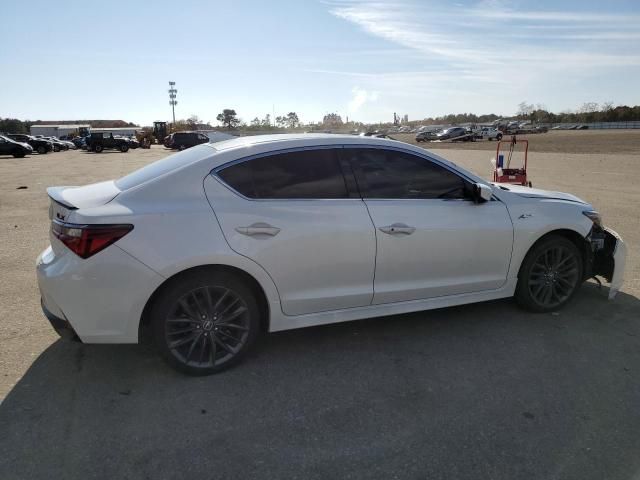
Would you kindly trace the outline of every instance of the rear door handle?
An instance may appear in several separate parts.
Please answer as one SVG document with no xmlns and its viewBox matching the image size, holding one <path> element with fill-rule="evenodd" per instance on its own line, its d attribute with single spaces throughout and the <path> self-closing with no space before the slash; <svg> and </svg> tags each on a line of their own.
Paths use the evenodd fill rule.
<svg viewBox="0 0 640 480">
<path fill-rule="evenodd" d="M 245 227 L 238 227 L 234 229 L 239 233 L 249 236 L 259 236 L 264 235 L 269 236 L 273 236 L 277 235 L 280 231 L 280 229 L 263 222 L 259 222 Z"/>
<path fill-rule="evenodd" d="M 379 230 L 386 234 L 395 235 L 410 235 L 415 231 L 415 227 L 412 227 L 402 223 L 395 223 L 388 226 L 379 227 Z"/>
</svg>

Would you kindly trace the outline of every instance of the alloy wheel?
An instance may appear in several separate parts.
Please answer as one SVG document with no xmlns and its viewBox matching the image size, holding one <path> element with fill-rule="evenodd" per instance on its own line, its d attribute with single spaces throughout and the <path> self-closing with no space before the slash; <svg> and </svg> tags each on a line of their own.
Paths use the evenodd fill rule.
<svg viewBox="0 0 640 480">
<path fill-rule="evenodd" d="M 532 299 L 541 306 L 547 308 L 552 308 L 565 302 L 572 294 L 579 284 L 579 260 L 574 251 L 560 245 L 551 247 L 543 251 L 534 262 L 530 270 L 528 288 Z"/>
<path fill-rule="evenodd" d="M 191 290 L 177 300 L 166 318 L 165 327 L 165 340 L 171 355 L 182 364 L 197 368 L 207 368 L 216 367 L 228 362 L 238 354 L 249 338 L 249 310 L 243 299 L 232 290 L 217 286 L 205 286 Z"/>
</svg>

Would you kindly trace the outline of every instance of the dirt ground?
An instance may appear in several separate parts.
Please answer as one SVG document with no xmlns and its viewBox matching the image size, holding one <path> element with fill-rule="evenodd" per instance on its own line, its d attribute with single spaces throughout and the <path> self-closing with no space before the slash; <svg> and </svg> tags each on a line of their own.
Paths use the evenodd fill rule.
<svg viewBox="0 0 640 480">
<path fill-rule="evenodd" d="M 34 269 L 36 256 L 48 245 L 47 186 L 84 184 L 118 177 L 169 153 L 163 148 L 96 154 L 73 151 L 16 159 L 0 156 L 0 401 L 0 478 L 182 478 L 187 475 L 216 475 L 234 478 L 422 477 L 427 478 L 632 478 L 640 469 L 640 388 L 637 381 L 640 363 L 640 131 L 552 132 L 532 137 L 529 174 L 535 187 L 571 192 L 592 203 L 603 214 L 604 222 L 619 232 L 629 246 L 625 285 L 615 302 L 606 301 L 607 288 L 598 289 L 592 282 L 584 286 L 573 303 L 554 315 L 535 315 L 520 311 L 510 300 L 268 335 L 249 361 L 222 375 L 195 380 L 170 371 L 146 346 L 87 346 L 60 341 L 41 313 Z M 432 146 L 434 152 L 489 178 L 493 142 Z"/>
<path fill-rule="evenodd" d="M 546 153 L 601 154 L 633 153 L 637 154 L 640 150 L 640 130 L 594 130 L 566 131 L 558 130 L 541 134 L 527 135 L 518 135 L 517 139 L 525 139 L 529 141 L 529 148 L 530 152 Z M 479 141 L 477 142 L 442 142 L 418 143 L 426 148 L 477 150 L 496 150 L 496 141 Z M 409 143 L 415 144 L 415 134 L 392 134 L 392 138 Z M 505 136 L 502 140 L 508 140 L 510 136 Z"/>
</svg>

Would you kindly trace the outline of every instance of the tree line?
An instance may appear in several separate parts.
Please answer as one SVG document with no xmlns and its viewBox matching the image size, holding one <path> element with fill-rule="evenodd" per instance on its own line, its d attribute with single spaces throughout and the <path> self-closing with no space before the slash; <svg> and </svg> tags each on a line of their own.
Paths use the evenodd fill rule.
<svg viewBox="0 0 640 480">
<path fill-rule="evenodd" d="M 587 102 L 575 111 L 566 111 L 558 113 L 549 112 L 544 105 L 521 102 L 515 116 L 500 116 L 492 113 L 480 115 L 469 113 L 451 114 L 411 121 L 409 125 L 432 125 L 474 123 L 489 123 L 502 118 L 507 119 L 529 120 L 535 123 L 584 123 L 640 121 L 640 106 L 615 106 L 610 102 L 599 104 L 595 102 Z M 247 124 L 238 115 L 235 109 L 226 108 L 215 117 L 220 127 L 229 130 L 239 129 L 252 131 L 279 130 L 293 130 L 304 126 L 296 112 L 292 112 L 272 118 L 268 113 L 262 118 L 256 117 Z M 0 133 L 29 133 L 30 126 L 34 124 L 89 124 L 96 128 L 137 127 L 135 123 L 117 120 L 32 121 L 13 118 L 0 118 Z M 187 120 L 178 120 L 171 126 L 173 131 L 215 129 L 209 122 L 205 123 L 193 114 Z M 319 123 L 306 125 L 313 128 L 334 128 L 346 126 L 338 113 L 327 113 Z M 366 127 L 367 123 L 349 122 L 349 126 L 358 127 Z"/>
</svg>

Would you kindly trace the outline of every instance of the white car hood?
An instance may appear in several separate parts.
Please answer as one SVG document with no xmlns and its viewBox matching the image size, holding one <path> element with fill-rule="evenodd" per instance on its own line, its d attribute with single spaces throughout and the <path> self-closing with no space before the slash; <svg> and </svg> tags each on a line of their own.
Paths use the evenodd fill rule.
<svg viewBox="0 0 640 480">
<path fill-rule="evenodd" d="M 492 183 L 499 188 L 505 188 L 512 193 L 528 198 L 549 199 L 554 199 L 563 200 L 585 204 L 589 204 L 588 203 L 576 196 L 568 193 L 538 189 L 517 185 Z"/>
</svg>

